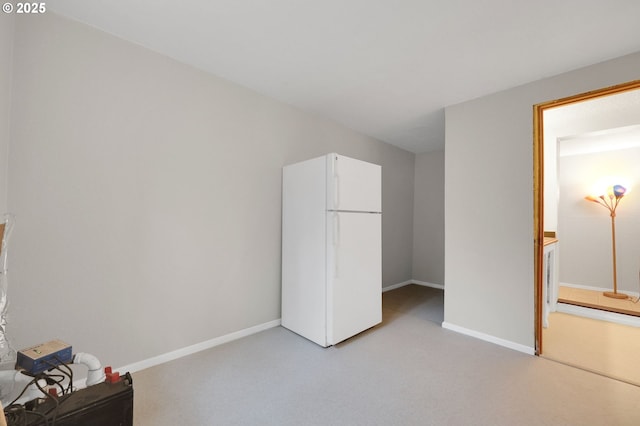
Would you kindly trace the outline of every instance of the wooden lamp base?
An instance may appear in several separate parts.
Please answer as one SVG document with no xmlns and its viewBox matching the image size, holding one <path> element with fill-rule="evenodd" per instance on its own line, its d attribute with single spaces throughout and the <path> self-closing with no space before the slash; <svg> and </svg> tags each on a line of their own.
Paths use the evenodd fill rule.
<svg viewBox="0 0 640 426">
<path fill-rule="evenodd" d="M 628 299 L 629 297 L 628 295 L 620 293 L 614 292 L 603 292 L 603 295 L 607 297 L 618 299 Z"/>
</svg>

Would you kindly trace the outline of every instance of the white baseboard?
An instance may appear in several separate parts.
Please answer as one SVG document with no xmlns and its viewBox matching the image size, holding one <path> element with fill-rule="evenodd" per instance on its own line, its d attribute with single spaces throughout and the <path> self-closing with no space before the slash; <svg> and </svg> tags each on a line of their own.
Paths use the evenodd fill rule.
<svg viewBox="0 0 640 426">
<path fill-rule="evenodd" d="M 133 373 L 189 355 L 238 339 L 281 325 L 281 319 L 277 319 L 269 322 L 245 329 L 196 344 L 160 355 L 144 360 L 113 369 L 123 373 L 128 372 Z M 382 288 L 382 292 L 393 290 L 411 284 L 416 284 L 440 289 L 444 289 L 444 286 L 415 280 L 409 280 L 404 282 L 388 286 Z"/>
<path fill-rule="evenodd" d="M 382 287 L 382 291 L 383 293 L 388 291 L 403 287 L 412 283 L 413 281 L 411 280 L 410 280 L 403 282 L 399 283 L 384 287 Z"/>
<path fill-rule="evenodd" d="M 281 319 L 277 319 L 266 323 L 235 332 L 193 345 L 163 354 L 144 360 L 120 367 L 113 370 L 121 372 L 135 372 L 158 365 L 189 355 L 220 345 L 235 340 L 251 335 L 270 328 L 276 327 L 281 325 Z M 402 287 L 413 283 L 426 286 L 443 289 L 444 287 L 436 284 L 432 284 L 414 280 L 407 281 L 382 288 L 382 292 L 384 292 Z"/>
<path fill-rule="evenodd" d="M 414 280 L 413 279 L 412 283 L 423 286 L 439 289 L 443 290 L 445 289 L 444 285 L 440 284 L 436 284 L 422 281 Z"/>
<path fill-rule="evenodd" d="M 272 328 L 276 327 L 281 325 L 281 319 L 277 319 L 266 323 L 261 324 L 235 332 L 206 341 L 160 355 L 141 361 L 120 367 L 113 370 L 123 373 L 128 372 L 132 373 L 138 371 L 158 365 L 220 345 L 232 341 Z"/>
<path fill-rule="evenodd" d="M 493 336 L 445 322 L 443 322 L 442 327 L 449 330 L 463 334 L 489 342 L 521 352 L 531 355 L 535 355 L 535 348 L 527 346 L 503 339 Z"/>
<path fill-rule="evenodd" d="M 590 286 L 562 282 L 558 285 L 564 287 L 573 288 L 603 292 L 608 292 L 612 291 L 612 288 L 606 288 Z M 617 289 L 619 293 L 626 294 L 633 297 L 639 297 L 639 292 L 621 290 Z"/>
<path fill-rule="evenodd" d="M 383 287 L 382 290 L 383 293 L 392 290 L 403 287 L 407 285 L 414 284 L 434 288 L 444 290 L 444 285 L 439 284 L 435 284 L 422 281 L 412 280 L 414 279 Z"/>
</svg>

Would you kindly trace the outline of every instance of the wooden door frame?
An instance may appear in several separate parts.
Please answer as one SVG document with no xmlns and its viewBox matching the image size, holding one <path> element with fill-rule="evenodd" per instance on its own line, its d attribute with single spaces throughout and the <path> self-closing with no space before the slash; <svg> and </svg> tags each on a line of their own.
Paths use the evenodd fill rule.
<svg viewBox="0 0 640 426">
<path fill-rule="evenodd" d="M 612 95 L 640 88 L 640 79 L 629 82 L 572 96 L 560 99 L 533 105 L 533 119 L 534 127 L 533 145 L 534 149 L 533 164 L 534 185 L 533 189 L 534 207 L 534 271 L 535 299 L 534 303 L 535 321 L 535 355 L 541 355 L 543 350 L 542 334 L 543 294 L 543 259 L 544 225 L 543 220 L 544 214 L 544 143 L 543 132 L 544 128 L 543 117 L 545 110 L 563 106 L 605 96 Z"/>
</svg>

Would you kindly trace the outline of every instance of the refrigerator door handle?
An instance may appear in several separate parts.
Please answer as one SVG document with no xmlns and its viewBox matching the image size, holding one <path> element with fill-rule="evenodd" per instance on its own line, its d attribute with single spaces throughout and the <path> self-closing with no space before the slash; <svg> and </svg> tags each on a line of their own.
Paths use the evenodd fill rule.
<svg viewBox="0 0 640 426">
<path fill-rule="evenodd" d="M 334 212 L 333 215 L 333 241 L 334 251 L 333 249 L 334 257 L 334 278 L 338 278 L 339 274 L 339 268 L 338 261 L 339 257 L 338 255 L 338 251 L 340 240 L 340 223 L 339 214 Z"/>
<path fill-rule="evenodd" d="M 333 210 L 339 210 L 340 197 L 339 192 L 339 183 L 338 162 L 336 156 L 332 156 L 331 166 L 333 177 L 333 204 L 334 202 Z"/>
<path fill-rule="evenodd" d="M 334 209 L 337 210 L 339 209 L 340 200 L 339 187 L 340 187 L 339 182 L 339 176 L 336 174 L 334 174 L 334 192 L 333 190 L 334 196 Z"/>
</svg>

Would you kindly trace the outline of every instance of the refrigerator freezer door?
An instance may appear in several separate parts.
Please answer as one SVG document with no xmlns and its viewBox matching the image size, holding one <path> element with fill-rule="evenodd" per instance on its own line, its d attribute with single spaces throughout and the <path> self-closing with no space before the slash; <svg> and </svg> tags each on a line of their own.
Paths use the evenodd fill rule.
<svg viewBox="0 0 640 426">
<path fill-rule="evenodd" d="M 381 322 L 382 318 L 381 291 L 381 214 L 328 212 L 328 239 L 327 304 L 328 309 L 327 322 L 327 339 L 329 344 L 336 344 Z"/>
<path fill-rule="evenodd" d="M 381 212 L 381 166 L 336 154 L 328 154 L 328 187 L 327 202 L 328 210 L 375 212 Z"/>
</svg>

